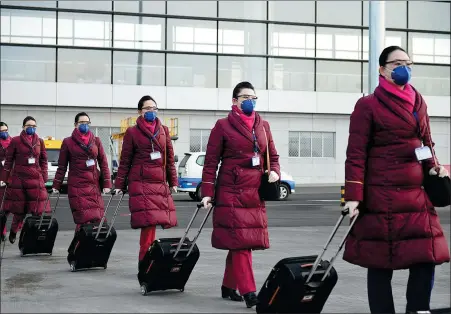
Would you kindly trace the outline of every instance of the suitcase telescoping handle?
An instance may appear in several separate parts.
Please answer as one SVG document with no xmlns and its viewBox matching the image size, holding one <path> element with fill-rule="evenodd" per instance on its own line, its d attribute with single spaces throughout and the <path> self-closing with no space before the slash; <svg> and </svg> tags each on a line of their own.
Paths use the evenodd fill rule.
<svg viewBox="0 0 451 314">
<path fill-rule="evenodd" d="M 173 257 L 175 258 L 181 249 L 182 246 L 195 219 L 199 211 L 203 206 L 203 204 L 199 203 L 191 219 L 188 224 L 187 228 L 186 228 L 184 236 L 181 238 Z M 186 257 L 190 255 L 201 232 L 210 214 L 214 207 L 214 203 L 212 205 L 205 216 L 200 226 L 196 235 L 193 240 L 191 245 L 186 255 Z"/>
<path fill-rule="evenodd" d="M 309 283 L 327 249 L 335 235 L 343 220 L 349 213 L 349 209 L 343 209 L 341 213 L 340 217 L 335 226 L 324 247 L 323 248 L 322 253 L 318 256 L 313 265 L 305 283 L 305 284 Z M 325 280 L 332 268 L 335 261 L 343 246 L 346 241 L 347 237 L 352 229 L 353 226 L 357 219 L 358 215 L 353 217 L 353 218 L 349 226 L 347 231 L 344 236 L 334 257 L 330 261 L 329 265 L 322 278 L 321 281 Z"/>
<path fill-rule="evenodd" d="M 49 230 L 52 224 L 52 219 L 58 205 L 61 192 L 57 194 L 57 199 L 54 207 L 52 211 L 51 210 L 50 220 L 49 224 L 48 229 Z M 41 215 L 39 224 L 38 229 L 40 229 L 42 224 L 45 212 L 45 210 L 50 201 L 50 193 L 47 193 L 47 198 L 43 211 Z"/>
<path fill-rule="evenodd" d="M 111 193 L 111 196 L 109 200 L 105 209 L 104 214 L 99 225 L 95 238 L 96 239 L 97 239 L 103 226 L 110 204 L 115 194 L 114 189 Z M 119 211 L 120 206 L 122 201 L 125 194 L 123 192 L 114 212 L 106 237 L 107 238 L 108 237 L 114 224 L 116 218 Z"/>
</svg>

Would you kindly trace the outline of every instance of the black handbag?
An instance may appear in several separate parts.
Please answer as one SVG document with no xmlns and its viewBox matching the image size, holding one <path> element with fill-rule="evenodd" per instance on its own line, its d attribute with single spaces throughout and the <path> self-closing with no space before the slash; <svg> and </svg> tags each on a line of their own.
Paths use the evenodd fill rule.
<svg viewBox="0 0 451 314">
<path fill-rule="evenodd" d="M 266 141 L 266 159 L 268 168 L 267 172 L 263 173 L 261 179 L 261 183 L 259 189 L 259 195 L 261 200 L 268 201 L 275 201 L 280 199 L 280 182 L 278 181 L 269 184 L 269 175 L 271 171 L 269 153 L 269 149 L 268 140 L 266 134 L 265 128 L 263 127 L 264 132 Z"/>
<path fill-rule="evenodd" d="M 430 175 L 429 173 L 430 169 L 424 169 L 425 174 L 424 175 L 423 184 L 425 191 L 434 207 L 445 207 L 451 205 L 451 181 L 449 177 L 450 176 L 440 177 L 438 175 Z M 430 147 L 435 167 L 438 167 L 437 159 L 433 148 Z M 427 128 L 425 133 L 430 136 L 430 141 L 432 144 L 432 139 L 429 130 L 428 124 L 426 124 Z M 416 116 L 415 117 L 417 119 L 417 123 L 419 126 L 419 122 Z"/>
</svg>

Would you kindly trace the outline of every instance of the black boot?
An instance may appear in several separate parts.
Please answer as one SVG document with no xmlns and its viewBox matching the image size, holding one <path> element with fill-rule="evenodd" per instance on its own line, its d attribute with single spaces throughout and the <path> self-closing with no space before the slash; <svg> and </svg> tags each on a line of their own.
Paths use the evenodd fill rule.
<svg viewBox="0 0 451 314">
<path fill-rule="evenodd" d="M 228 298 L 233 301 L 243 301 L 243 300 L 242 296 L 239 295 L 236 290 L 229 288 L 228 288 L 223 285 L 222 284 L 221 289 L 222 298 L 226 299 Z"/>
<path fill-rule="evenodd" d="M 14 244 L 14 243 L 16 239 L 16 233 L 15 233 L 11 231 L 10 230 L 9 239 L 10 243 L 13 244 Z"/>
<path fill-rule="evenodd" d="M 253 292 L 249 292 L 251 293 L 248 293 L 243 296 L 246 303 L 247 308 L 251 308 L 256 305 L 257 305 L 258 301 L 256 294 Z"/>
</svg>

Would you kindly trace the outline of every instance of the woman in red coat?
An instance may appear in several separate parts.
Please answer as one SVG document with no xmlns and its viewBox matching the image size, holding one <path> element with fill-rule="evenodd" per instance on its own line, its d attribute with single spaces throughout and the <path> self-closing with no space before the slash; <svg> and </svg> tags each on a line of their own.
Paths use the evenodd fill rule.
<svg viewBox="0 0 451 314">
<path fill-rule="evenodd" d="M 371 313 L 395 313 L 391 285 L 393 270 L 400 269 L 409 269 L 406 312 L 429 311 L 430 296 L 433 280 L 434 266 L 450 261 L 450 256 L 446 238 L 441 227 L 438 216 L 422 185 L 424 176 L 430 174 L 442 177 L 448 175 L 444 167 L 435 165 L 430 151 L 434 145 L 431 139 L 430 127 L 426 104 L 420 93 L 409 84 L 412 63 L 407 53 L 401 47 L 391 46 L 384 49 L 379 58 L 379 84 L 374 93 L 359 99 L 351 116 L 349 137 L 345 167 L 346 184 L 345 189 L 346 208 L 350 210 L 351 218 L 359 211 L 361 212 L 346 243 L 344 259 L 351 263 L 368 268 L 368 296 Z M 424 154 L 417 159 L 416 150 L 420 148 Z M 425 147 L 421 148 L 423 139 Z"/>
<path fill-rule="evenodd" d="M 233 90 L 233 105 L 228 117 L 218 120 L 211 132 L 207 147 L 201 185 L 203 198 L 202 202 L 207 209 L 211 206 L 210 202 L 213 198 L 216 203 L 213 214 L 212 247 L 219 249 L 228 250 L 225 271 L 221 290 L 223 298 L 229 298 L 234 301 L 244 300 L 237 292 L 239 290 L 249 308 L 257 304 L 256 289 L 252 266 L 252 255 L 251 250 L 269 249 L 269 240 L 265 202 L 260 199 L 258 191 L 260 186 L 263 172 L 269 168 L 266 162 L 266 153 L 269 148 L 270 164 L 270 182 L 278 181 L 280 176 L 279 157 L 276 150 L 268 122 L 264 121 L 254 110 L 256 99 L 254 87 L 248 82 L 241 82 Z M 221 165 L 217 179 L 216 174 L 220 161 Z"/>
<path fill-rule="evenodd" d="M 0 122 L 0 173 L 2 173 L 4 164 L 6 159 L 6 155 L 7 149 L 10 144 L 12 139 L 8 133 L 8 125 L 4 122 Z M 5 241 L 6 239 L 7 228 L 6 223 L 9 212 L 3 211 L 3 206 L 1 203 L 6 195 L 4 195 L 6 188 L 5 184 L 1 180 L 0 182 L 0 229 L 2 232 L 1 237 L 1 241 Z M 11 243 L 15 243 L 15 234 L 18 232 L 16 231 L 21 229 L 23 224 L 23 219 L 19 216 L 13 214 L 13 219 L 11 227 L 12 232 L 9 239 Z"/>
<path fill-rule="evenodd" d="M 89 130 L 90 120 L 89 116 L 84 112 L 80 112 L 75 116 L 74 129 L 71 136 L 64 139 L 60 151 L 58 163 L 58 168 L 53 181 L 53 193 L 58 193 L 64 180 L 68 166 L 69 170 L 67 183 L 68 187 L 68 198 L 77 232 L 82 224 L 91 223 L 99 223 L 104 214 L 104 202 L 101 193 L 109 193 L 112 186 L 107 158 L 104 151 L 101 141 Z"/>
<path fill-rule="evenodd" d="M 26 214 L 40 215 L 45 210 L 50 212 L 50 206 L 47 201 L 48 195 L 45 186 L 48 176 L 47 154 L 45 148 L 44 141 L 35 133 L 37 125 L 35 119 L 28 115 L 23 121 L 23 130 L 19 136 L 12 138 L 7 150 L 4 165 L 1 176 L 2 185 L 7 185 L 7 190 L 4 205 L 4 211 L 13 213 L 17 219 L 18 224 L 13 224 L 10 233 L 9 239 L 11 243 L 14 243 L 17 233 Z"/>
<path fill-rule="evenodd" d="M 156 226 L 161 225 L 164 229 L 173 227 L 177 225 L 177 220 L 174 202 L 169 187 L 176 193 L 178 182 L 174 159 L 174 153 L 168 128 L 161 123 L 157 116 L 158 109 L 155 100 L 149 96 L 143 96 L 138 103 L 138 110 L 139 116 L 136 121 L 136 126 L 127 129 L 123 141 L 120 163 L 115 183 L 116 194 L 120 194 L 127 190 L 129 194 L 129 207 L 131 214 L 131 228 L 136 229 L 141 228 L 139 262 L 143 259 L 149 247 L 155 239 Z"/>
</svg>

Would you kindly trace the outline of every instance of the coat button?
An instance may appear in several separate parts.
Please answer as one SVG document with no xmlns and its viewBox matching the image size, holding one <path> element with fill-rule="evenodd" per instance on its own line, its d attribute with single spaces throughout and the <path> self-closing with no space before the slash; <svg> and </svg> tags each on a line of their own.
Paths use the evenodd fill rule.
<svg viewBox="0 0 451 314">
<path fill-rule="evenodd" d="M 421 186 L 421 189 L 424 190 L 424 186 Z"/>
<path fill-rule="evenodd" d="M 400 191 L 400 188 L 397 188 L 397 191 Z"/>
<path fill-rule="evenodd" d="M 395 164 L 399 164 L 399 162 L 397 161 L 395 161 Z"/>
<path fill-rule="evenodd" d="M 240 192 L 243 192 L 242 188 L 241 190 L 240 188 Z"/>
</svg>

